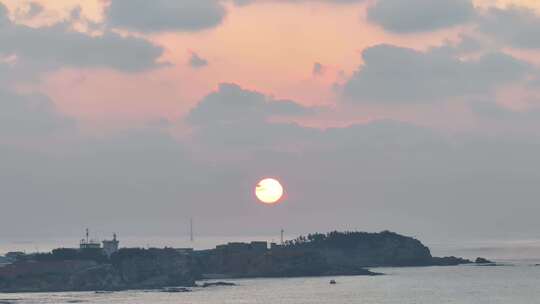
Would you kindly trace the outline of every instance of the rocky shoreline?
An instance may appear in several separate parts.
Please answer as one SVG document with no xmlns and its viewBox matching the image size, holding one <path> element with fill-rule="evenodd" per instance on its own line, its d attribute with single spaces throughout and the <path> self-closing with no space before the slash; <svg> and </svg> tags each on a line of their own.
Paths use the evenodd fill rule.
<svg viewBox="0 0 540 304">
<path fill-rule="evenodd" d="M 50 258 L 39 257 L 35 259 L 18 261 L 10 265 L 0 268 L 0 292 L 10 293 L 21 292 L 56 292 L 79 291 L 115 291 L 133 289 L 157 289 L 169 286 L 195 286 L 195 280 L 198 274 L 192 273 L 191 257 L 178 254 L 172 249 L 127 249 L 119 252 L 109 260 L 101 261 L 73 259 L 56 259 L 53 254 Z"/>
<path fill-rule="evenodd" d="M 0 292 L 8 293 L 25 292 L 105 291 L 115 291 L 131 289 L 160 289 L 176 287 L 196 287 L 196 280 L 208 278 L 300 277 L 315 276 L 362 275 L 372 276 L 381 274 L 367 270 L 374 267 L 432 266 L 449 266 L 467 264 L 490 265 L 490 261 L 479 258 L 475 262 L 457 257 L 433 257 L 429 249 L 416 239 L 385 231 L 380 233 L 350 232 L 333 232 L 325 234 L 313 234 L 279 245 L 273 244 L 268 248 L 266 242 L 238 243 L 229 243 L 210 250 L 194 251 L 177 250 L 172 248 L 152 249 L 124 248 L 115 253 L 109 258 L 98 252 L 76 252 L 65 249 L 58 249 L 48 254 L 35 255 L 22 258 L 16 262 L 0 268 Z"/>
</svg>

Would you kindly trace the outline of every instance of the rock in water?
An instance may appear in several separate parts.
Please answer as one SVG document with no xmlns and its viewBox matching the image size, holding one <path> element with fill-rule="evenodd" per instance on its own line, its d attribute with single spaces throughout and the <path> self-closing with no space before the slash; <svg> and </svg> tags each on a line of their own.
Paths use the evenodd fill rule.
<svg viewBox="0 0 540 304">
<path fill-rule="evenodd" d="M 235 283 L 227 282 L 205 282 L 201 287 L 205 288 L 209 287 L 222 286 L 236 286 L 236 284 Z"/>
<path fill-rule="evenodd" d="M 478 264 L 493 264 L 495 263 L 487 259 L 481 257 L 477 257 L 479 258 L 476 258 L 475 263 Z"/>
<path fill-rule="evenodd" d="M 162 289 L 162 292 L 175 293 L 191 292 L 192 290 L 187 288 L 181 287 L 169 287 Z"/>
</svg>

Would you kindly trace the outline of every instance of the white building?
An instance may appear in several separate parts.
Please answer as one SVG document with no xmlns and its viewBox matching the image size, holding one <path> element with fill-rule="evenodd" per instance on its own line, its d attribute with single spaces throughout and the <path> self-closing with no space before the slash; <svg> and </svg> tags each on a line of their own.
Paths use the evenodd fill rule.
<svg viewBox="0 0 540 304">
<path fill-rule="evenodd" d="M 109 257 L 114 253 L 118 251 L 119 245 L 119 240 L 118 242 L 116 232 L 113 236 L 113 240 L 105 240 L 102 242 L 103 246 L 103 252 Z"/>
</svg>

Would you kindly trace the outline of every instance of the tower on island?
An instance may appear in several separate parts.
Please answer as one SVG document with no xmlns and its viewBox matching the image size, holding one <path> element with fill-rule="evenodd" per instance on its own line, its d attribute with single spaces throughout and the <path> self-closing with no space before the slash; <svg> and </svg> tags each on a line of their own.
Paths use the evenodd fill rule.
<svg viewBox="0 0 540 304">
<path fill-rule="evenodd" d="M 193 225 L 193 218 L 190 218 L 190 228 L 189 226 L 190 230 L 189 232 L 190 234 L 190 242 L 193 243 L 194 241 Z"/>
<path fill-rule="evenodd" d="M 90 239 L 89 234 L 89 230 L 87 227 L 86 231 L 86 235 L 84 239 L 81 239 L 80 244 L 80 250 L 91 249 L 99 249 L 101 248 L 100 243 L 92 239 Z"/>
<path fill-rule="evenodd" d="M 109 257 L 114 253 L 118 251 L 119 247 L 119 241 L 115 232 L 112 240 L 103 240 L 101 244 L 96 240 L 90 238 L 89 229 L 86 229 L 86 234 L 85 238 L 81 239 L 79 248 L 82 252 L 82 250 L 100 250 Z"/>
<path fill-rule="evenodd" d="M 113 239 L 111 240 L 105 240 L 102 242 L 103 246 L 103 252 L 109 257 L 114 253 L 118 251 L 119 245 L 119 240 L 117 239 L 117 235 L 115 232 L 113 235 Z"/>
</svg>

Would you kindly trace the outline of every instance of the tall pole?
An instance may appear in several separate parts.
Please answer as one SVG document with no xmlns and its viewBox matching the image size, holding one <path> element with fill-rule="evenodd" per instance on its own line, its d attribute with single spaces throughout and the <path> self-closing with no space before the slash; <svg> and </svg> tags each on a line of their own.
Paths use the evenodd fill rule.
<svg viewBox="0 0 540 304">
<path fill-rule="evenodd" d="M 193 242 L 194 242 L 193 227 L 193 220 L 194 219 L 190 218 L 190 241 Z"/>
<path fill-rule="evenodd" d="M 90 229 L 86 228 L 86 242 L 88 245 L 89 241 L 89 230 Z"/>
<path fill-rule="evenodd" d="M 281 241 L 281 245 L 285 244 L 284 243 L 284 230 L 282 227 L 281 231 L 281 235 L 280 239 Z"/>
</svg>

